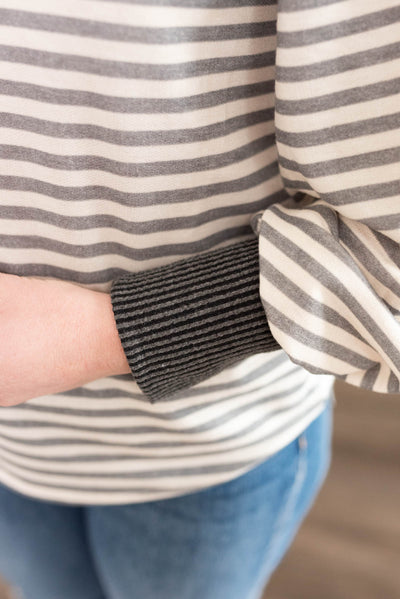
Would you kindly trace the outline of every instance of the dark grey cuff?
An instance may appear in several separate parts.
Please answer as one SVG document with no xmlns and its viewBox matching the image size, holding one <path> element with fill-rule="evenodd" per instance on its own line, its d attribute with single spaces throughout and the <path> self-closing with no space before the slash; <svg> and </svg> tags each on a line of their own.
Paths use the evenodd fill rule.
<svg viewBox="0 0 400 599">
<path fill-rule="evenodd" d="M 152 402 L 168 398 L 178 391 L 188 388 L 211 377 L 237 362 L 256 353 L 273 351 L 281 348 L 270 332 L 267 320 L 259 294 L 259 271 L 258 238 L 255 238 L 138 273 L 129 273 L 113 281 L 111 289 L 111 300 L 118 333 L 135 381 Z"/>
</svg>

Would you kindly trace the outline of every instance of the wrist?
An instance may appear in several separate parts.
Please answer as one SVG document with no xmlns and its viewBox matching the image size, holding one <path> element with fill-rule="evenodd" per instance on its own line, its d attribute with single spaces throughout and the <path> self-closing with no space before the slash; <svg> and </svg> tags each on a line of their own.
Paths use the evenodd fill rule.
<svg viewBox="0 0 400 599">
<path fill-rule="evenodd" d="M 104 292 L 90 291 L 91 295 L 91 300 L 89 310 L 89 327 L 85 353 L 89 356 L 90 364 L 89 369 L 93 370 L 93 379 L 116 375 L 132 373 L 119 338 L 112 307 L 110 295 Z"/>
</svg>

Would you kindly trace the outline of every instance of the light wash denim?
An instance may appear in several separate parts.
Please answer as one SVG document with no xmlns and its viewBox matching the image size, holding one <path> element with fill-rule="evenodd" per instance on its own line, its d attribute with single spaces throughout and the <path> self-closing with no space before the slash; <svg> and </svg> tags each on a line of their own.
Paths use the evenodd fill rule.
<svg viewBox="0 0 400 599">
<path fill-rule="evenodd" d="M 113 506 L 71 506 L 31 499 L 0 485 L 0 572 L 13 586 L 18 597 L 32 599 L 259 599 L 271 574 L 281 560 L 322 485 L 330 464 L 333 400 L 333 392 L 323 413 L 293 442 L 245 474 L 231 481 L 180 497 L 144 503 Z"/>
</svg>

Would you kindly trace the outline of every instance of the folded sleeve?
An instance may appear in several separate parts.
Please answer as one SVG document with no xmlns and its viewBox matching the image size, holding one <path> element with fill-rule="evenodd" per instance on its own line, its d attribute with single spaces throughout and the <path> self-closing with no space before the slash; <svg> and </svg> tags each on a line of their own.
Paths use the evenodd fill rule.
<svg viewBox="0 0 400 599">
<path fill-rule="evenodd" d="M 111 301 L 118 333 L 133 376 L 138 385 L 151 402 L 169 398 L 177 392 L 190 387 L 218 373 L 237 362 L 256 353 L 273 351 L 281 348 L 269 331 L 259 292 L 259 262 L 258 239 L 254 236 L 247 240 L 145 271 L 124 275 L 114 280 L 111 289 Z"/>
<path fill-rule="evenodd" d="M 400 369 L 400 81 L 400 8 L 397 1 L 380 3 L 352 1 L 339 2 L 282 0 L 278 5 L 276 71 L 276 106 L 275 121 L 280 170 L 288 198 L 255 216 L 259 239 L 260 263 L 260 293 L 271 332 L 292 361 L 317 374 L 331 374 L 355 386 L 383 393 L 399 393 Z"/>
<path fill-rule="evenodd" d="M 252 222 L 253 238 L 151 270 L 125 275 L 112 282 L 111 297 L 117 329 L 135 381 L 152 402 L 163 400 L 206 379 L 242 359 L 256 353 L 283 349 L 292 361 L 315 374 L 329 374 L 362 388 L 387 393 L 399 393 L 400 369 L 400 77 L 400 8 L 397 1 L 385 0 L 384 5 L 357 0 L 277 0 L 276 102 L 275 119 L 279 169 L 286 198 L 253 215 Z"/>
</svg>

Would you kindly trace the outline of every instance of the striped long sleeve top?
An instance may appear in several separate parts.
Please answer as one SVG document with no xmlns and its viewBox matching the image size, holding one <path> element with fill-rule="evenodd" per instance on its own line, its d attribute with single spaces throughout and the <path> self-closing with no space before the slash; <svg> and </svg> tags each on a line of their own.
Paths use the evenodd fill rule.
<svg viewBox="0 0 400 599">
<path fill-rule="evenodd" d="M 0 411 L 0 482 L 28 495 L 70 504 L 112 504 L 144 501 L 187 493 L 237 477 L 291 441 L 320 413 L 331 393 L 333 379 L 340 378 L 358 387 L 386 393 L 399 391 L 400 369 L 399 136 L 399 93 L 400 5 L 394 0 L 293 0 L 74 0 L 68 3 L 45 0 L 0 0 L 0 190 L 0 270 L 14 274 L 61 278 L 111 294 L 116 326 L 133 374 L 105 378 L 65 393 L 42 397 Z"/>
</svg>

